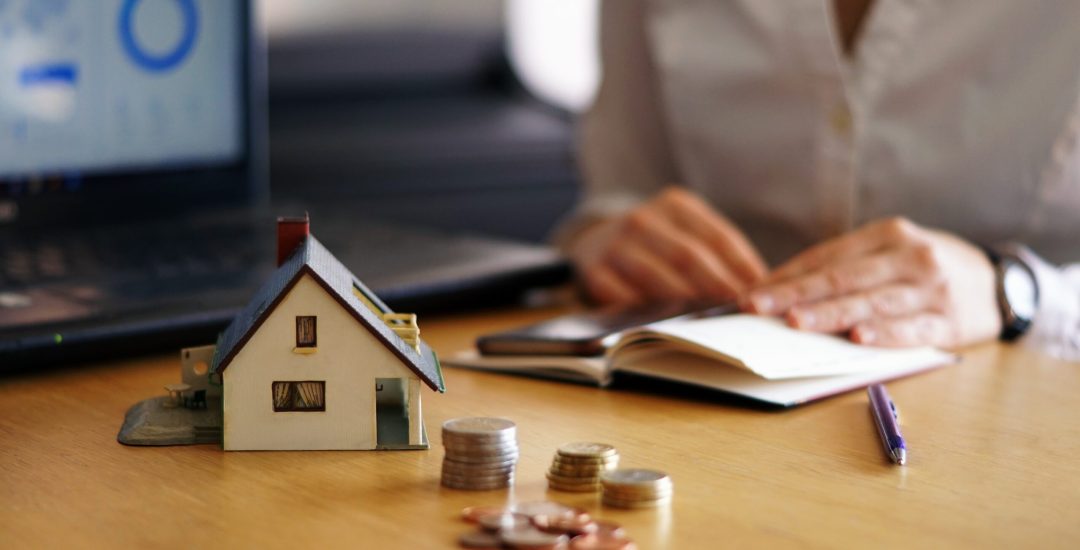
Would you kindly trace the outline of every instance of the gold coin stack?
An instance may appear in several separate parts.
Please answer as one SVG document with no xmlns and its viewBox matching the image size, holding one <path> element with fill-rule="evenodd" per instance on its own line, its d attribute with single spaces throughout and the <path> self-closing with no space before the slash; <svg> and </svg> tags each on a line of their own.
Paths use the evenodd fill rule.
<svg viewBox="0 0 1080 550">
<path fill-rule="evenodd" d="M 576 442 L 561 446 L 557 451 L 547 475 L 549 489 L 573 492 L 594 492 L 600 489 L 600 477 L 602 473 L 617 468 L 619 455 L 615 447 L 604 443 Z"/>
<path fill-rule="evenodd" d="M 454 419 L 445 422 L 442 427 L 442 437 L 445 450 L 441 479 L 442 485 L 450 488 L 472 490 L 488 490 L 504 488 L 512 484 L 519 452 L 516 437 L 516 425 L 510 420 L 499 418 L 474 417 Z"/>
<path fill-rule="evenodd" d="M 673 484 L 671 478 L 665 473 L 653 470 L 639 469 L 620 469 L 603 473 L 601 477 L 601 483 L 603 491 L 602 500 L 604 505 L 622 508 L 649 508 L 662 506 L 670 503 L 673 493 Z"/>
</svg>

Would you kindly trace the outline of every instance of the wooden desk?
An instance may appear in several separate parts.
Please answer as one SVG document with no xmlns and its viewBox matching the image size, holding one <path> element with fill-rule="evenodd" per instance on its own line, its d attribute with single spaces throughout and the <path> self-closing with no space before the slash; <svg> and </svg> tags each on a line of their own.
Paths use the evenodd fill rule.
<svg viewBox="0 0 1080 550">
<path fill-rule="evenodd" d="M 1075 547 L 1080 535 L 1080 367 L 994 344 L 969 351 L 963 364 L 890 384 L 890 391 L 900 406 L 911 451 L 909 467 L 893 467 L 885 459 L 862 391 L 787 412 L 763 412 L 712 402 L 596 389 L 447 368 L 448 394 L 425 394 L 424 408 L 434 448 L 427 452 L 224 452 L 213 446 L 130 448 L 116 443 L 115 436 L 126 408 L 178 378 L 178 354 L 0 380 L 0 541 L 4 547 L 247 547 L 451 548 L 466 526 L 457 519 L 462 506 L 548 498 L 582 506 L 625 525 L 643 549 L 787 546 L 848 547 Z M 603 440 L 619 447 L 624 465 L 663 468 L 675 479 L 675 500 L 668 511 L 621 511 L 601 508 L 595 497 L 545 491 L 544 472 L 557 445 L 574 440 Z M 512 491 L 467 492 L 442 489 L 438 482 L 441 455 L 439 426 L 446 419 L 469 415 L 503 415 L 518 422 L 521 453 L 517 485 Z M 444 354 L 465 347 L 479 333 L 552 315 L 550 310 L 470 315 L 422 322 L 423 335 Z"/>
</svg>

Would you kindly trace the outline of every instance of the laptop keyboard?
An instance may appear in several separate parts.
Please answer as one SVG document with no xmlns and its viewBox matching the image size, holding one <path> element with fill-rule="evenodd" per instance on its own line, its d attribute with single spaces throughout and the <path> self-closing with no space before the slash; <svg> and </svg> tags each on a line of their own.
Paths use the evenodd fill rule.
<svg viewBox="0 0 1080 550">
<path fill-rule="evenodd" d="M 126 228 L 113 228 L 82 234 L 57 234 L 28 237 L 0 236 L 0 289 L 10 290 L 66 281 L 84 283 L 99 281 L 115 286 L 142 279 L 169 280 L 247 271 L 253 265 L 268 258 L 264 249 L 260 256 L 253 229 L 245 225 L 217 225 L 202 227 L 185 227 L 182 232 L 171 226 L 140 226 L 136 229 Z"/>
</svg>

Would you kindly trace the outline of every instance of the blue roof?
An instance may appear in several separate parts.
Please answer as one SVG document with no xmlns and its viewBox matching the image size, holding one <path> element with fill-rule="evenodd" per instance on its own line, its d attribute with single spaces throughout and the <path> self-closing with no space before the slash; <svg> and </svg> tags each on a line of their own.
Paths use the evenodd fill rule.
<svg viewBox="0 0 1080 550">
<path fill-rule="evenodd" d="M 410 369 L 435 391 L 444 392 L 445 386 L 439 362 L 434 352 L 423 340 L 419 340 L 420 354 L 402 339 L 375 313 L 354 294 L 355 287 L 384 313 L 392 313 L 391 309 L 362 283 L 313 236 L 308 236 L 303 243 L 271 276 L 219 337 L 210 372 L 221 373 L 292 287 L 305 273 L 311 275 L 322 287 Z"/>
</svg>

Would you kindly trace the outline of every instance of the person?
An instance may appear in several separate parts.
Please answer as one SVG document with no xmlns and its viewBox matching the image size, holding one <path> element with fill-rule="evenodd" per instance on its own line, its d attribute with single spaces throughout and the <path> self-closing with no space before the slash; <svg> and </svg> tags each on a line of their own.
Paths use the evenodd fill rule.
<svg viewBox="0 0 1080 550">
<path fill-rule="evenodd" d="M 961 346 L 1001 336 L 1023 340 L 1060 356 L 1080 360 L 1080 266 L 1054 266 L 1080 257 L 1080 37 L 1080 1 L 1052 0 L 1035 5 L 1007 0 L 957 2 L 881 0 L 618 0 L 603 2 L 601 18 L 602 84 L 582 129 L 583 200 L 557 239 L 572 259 L 585 292 L 600 304 L 688 298 L 737 299 L 745 311 L 782 316 L 796 328 L 844 335 L 861 344 Z"/>
</svg>

